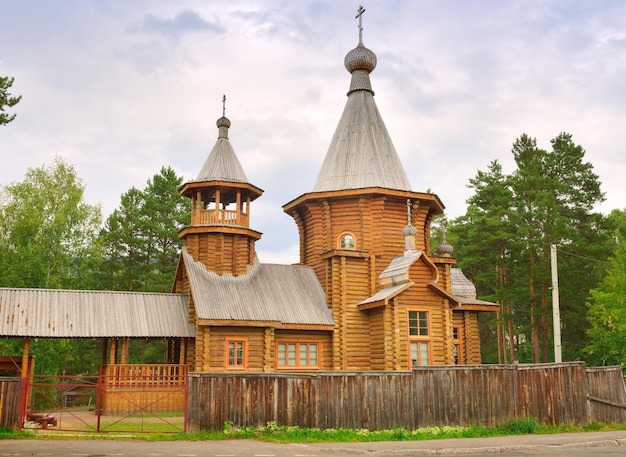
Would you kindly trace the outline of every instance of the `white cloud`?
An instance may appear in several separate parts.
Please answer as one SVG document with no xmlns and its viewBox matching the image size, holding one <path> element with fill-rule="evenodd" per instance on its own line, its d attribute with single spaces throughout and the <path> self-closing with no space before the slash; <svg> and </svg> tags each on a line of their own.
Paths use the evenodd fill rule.
<svg viewBox="0 0 626 457">
<path fill-rule="evenodd" d="M 119 203 L 120 195 L 132 187 L 141 187 L 164 166 L 171 166 L 187 180 L 196 175 L 215 142 L 222 95 L 226 93 L 231 141 L 250 180 L 266 192 L 253 206 L 253 227 L 265 233 L 257 248 L 264 257 L 297 260 L 297 229 L 290 217 L 282 213 L 281 206 L 311 189 L 346 100 L 349 78 L 342 59 L 357 43 L 356 3 L 321 0 L 317 2 L 238 0 L 227 2 L 183 0 L 179 2 L 64 1 L 38 2 L 26 0 L 5 5 L 0 20 L 0 42 L 10 44 L 0 51 L 0 74 L 15 76 L 14 93 L 23 95 L 16 121 L 0 130 L 0 184 L 22 179 L 27 168 L 50 164 L 58 154 L 74 165 L 87 187 L 89 203 L 102 202 L 105 218 Z M 512 169 L 511 144 L 522 132 L 537 137 L 540 147 L 548 148 L 550 139 L 565 130 L 587 150 L 587 159 L 594 164 L 608 198 L 601 211 L 626 207 L 626 196 L 621 181 L 626 172 L 624 120 L 626 113 L 626 5 L 619 1 L 467 1 L 399 2 L 365 2 L 364 43 L 378 55 L 378 66 L 371 76 L 377 103 L 415 191 L 433 190 L 442 199 L 451 218 L 464 213 L 468 180 L 497 158 L 509 173 Z"/>
</svg>

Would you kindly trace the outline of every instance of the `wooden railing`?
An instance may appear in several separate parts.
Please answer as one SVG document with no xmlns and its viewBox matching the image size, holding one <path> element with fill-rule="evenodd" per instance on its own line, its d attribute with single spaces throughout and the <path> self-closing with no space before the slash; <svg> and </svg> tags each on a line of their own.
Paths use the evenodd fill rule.
<svg viewBox="0 0 626 457">
<path fill-rule="evenodd" d="M 185 384 L 188 371 L 188 365 L 170 364 L 116 364 L 103 366 L 102 376 L 104 384 L 108 387 L 148 387 L 152 388 L 167 387 L 174 385 Z"/>
<path fill-rule="evenodd" d="M 192 216 L 192 225 L 202 225 L 215 224 L 248 226 L 248 215 L 240 212 L 238 218 L 238 212 L 234 210 L 214 210 L 196 210 Z"/>
</svg>

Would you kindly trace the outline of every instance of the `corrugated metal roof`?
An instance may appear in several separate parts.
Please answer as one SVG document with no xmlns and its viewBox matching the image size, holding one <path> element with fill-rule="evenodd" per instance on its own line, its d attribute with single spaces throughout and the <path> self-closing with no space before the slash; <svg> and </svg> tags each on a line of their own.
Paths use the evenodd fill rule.
<svg viewBox="0 0 626 457">
<path fill-rule="evenodd" d="M 197 316 L 201 319 L 279 322 L 285 324 L 333 325 L 332 311 L 327 307 L 324 292 L 313 270 L 309 267 L 300 266 L 265 264 L 258 263 L 248 269 L 246 274 L 235 276 L 229 274 L 219 275 L 213 272 L 209 272 L 204 264 L 195 261 L 183 247 L 182 255 L 189 278 Z"/>
<path fill-rule="evenodd" d="M 194 327 L 188 323 L 187 309 L 188 303 L 187 296 L 182 294 L 100 291 L 55 290 L 51 289 L 22 289 L 0 288 L 0 336 L 68 337 L 195 337 Z"/>
<path fill-rule="evenodd" d="M 458 297 L 464 297 L 468 298 L 475 299 L 476 295 L 476 288 L 472 282 L 464 275 L 461 269 L 457 268 L 450 268 L 451 280 L 451 293 Z"/>
<path fill-rule="evenodd" d="M 210 181 L 214 180 L 232 182 L 250 183 L 249 182 L 228 138 L 228 129 L 230 125 L 230 121 L 224 117 L 218 120 L 219 134 L 217 141 L 197 177 L 195 181 Z"/>
<path fill-rule="evenodd" d="M 375 187 L 411 191 L 411 186 L 374 100 L 374 95 L 369 82 L 369 71 L 374 69 L 370 62 L 370 66 L 356 65 L 346 66 L 353 76 L 347 102 L 312 192 L 318 192 Z M 368 50 L 373 56 L 375 67 L 375 55 Z"/>
</svg>

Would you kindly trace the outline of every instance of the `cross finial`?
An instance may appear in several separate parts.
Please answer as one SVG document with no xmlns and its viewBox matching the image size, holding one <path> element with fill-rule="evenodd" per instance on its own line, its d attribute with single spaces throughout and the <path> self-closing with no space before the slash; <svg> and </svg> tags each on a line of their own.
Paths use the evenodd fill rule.
<svg viewBox="0 0 626 457">
<path fill-rule="evenodd" d="M 446 241 L 447 227 L 447 218 L 444 216 L 441 223 L 442 225 L 442 229 L 443 241 Z"/>
<path fill-rule="evenodd" d="M 223 117 L 225 117 L 225 107 L 226 97 L 224 93 L 222 101 L 223 105 Z"/>
<path fill-rule="evenodd" d="M 362 16 L 365 11 L 366 11 L 361 4 L 358 9 L 358 14 L 354 17 L 359 19 L 358 30 L 359 28 L 359 43 L 362 43 L 362 29 L 363 31 L 362 22 Z"/>
<path fill-rule="evenodd" d="M 411 200 L 409 199 L 408 198 L 406 203 L 407 209 L 407 214 L 408 224 L 412 223 L 411 222 Z"/>
</svg>

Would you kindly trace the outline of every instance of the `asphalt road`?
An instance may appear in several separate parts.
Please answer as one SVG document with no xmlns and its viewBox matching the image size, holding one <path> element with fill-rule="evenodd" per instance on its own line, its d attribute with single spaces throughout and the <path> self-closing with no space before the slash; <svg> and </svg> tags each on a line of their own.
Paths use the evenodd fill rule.
<svg viewBox="0 0 626 457">
<path fill-rule="evenodd" d="M 0 457 L 183 457 L 319 457 L 330 456 L 353 457 L 448 455 L 478 456 L 497 455 L 503 457 L 541 456 L 585 457 L 600 456 L 626 456 L 626 429 L 622 431 L 543 435 L 509 436 L 505 437 L 399 442 L 351 443 L 286 444 L 268 443 L 250 440 L 206 441 L 174 441 L 154 442 L 121 440 L 79 439 L 48 440 L 44 439 L 14 440 L 0 440 Z"/>
</svg>

